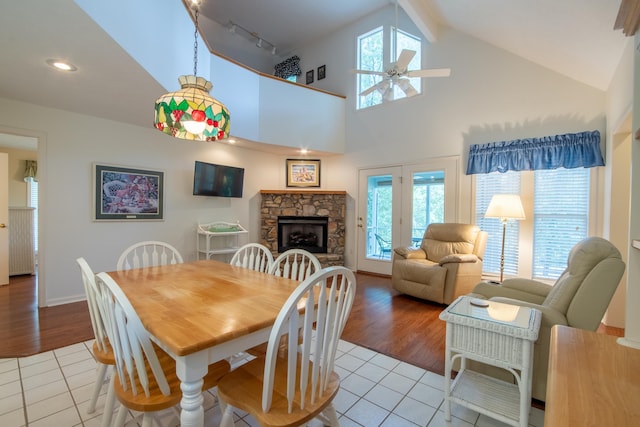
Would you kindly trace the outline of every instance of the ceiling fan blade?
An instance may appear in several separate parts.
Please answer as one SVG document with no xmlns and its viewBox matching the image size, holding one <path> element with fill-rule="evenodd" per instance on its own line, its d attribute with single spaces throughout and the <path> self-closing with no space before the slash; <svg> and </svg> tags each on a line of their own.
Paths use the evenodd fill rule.
<svg viewBox="0 0 640 427">
<path fill-rule="evenodd" d="M 385 76 L 388 74 L 385 72 L 381 71 L 365 70 L 355 69 L 351 71 L 354 73 L 372 75 L 378 75 Z"/>
<path fill-rule="evenodd" d="M 443 68 L 439 69 L 433 69 L 411 70 L 406 72 L 404 76 L 411 77 L 446 77 L 450 76 L 451 72 L 451 68 Z"/>
<path fill-rule="evenodd" d="M 362 96 L 366 96 L 368 95 L 377 89 L 376 85 L 374 85 L 363 91 L 358 95 Z"/>
<path fill-rule="evenodd" d="M 388 81 L 387 80 L 383 80 L 379 82 L 366 89 L 359 94 L 361 96 L 366 96 L 373 92 L 374 91 L 378 90 L 382 87 L 383 87 L 385 83 L 388 85 Z"/>
<path fill-rule="evenodd" d="M 388 79 L 385 79 L 377 84 L 376 86 L 377 86 L 376 90 L 378 90 L 378 92 L 384 96 L 387 91 L 389 90 L 390 82 Z"/>
<path fill-rule="evenodd" d="M 395 68 L 399 70 L 405 70 L 415 55 L 416 53 L 415 51 L 406 49 L 403 49 L 398 58 L 395 64 Z"/>
<path fill-rule="evenodd" d="M 414 96 L 418 94 L 417 90 L 416 90 L 408 79 L 399 79 L 397 83 L 398 85 L 403 91 L 405 93 L 406 97 L 410 97 Z"/>
</svg>

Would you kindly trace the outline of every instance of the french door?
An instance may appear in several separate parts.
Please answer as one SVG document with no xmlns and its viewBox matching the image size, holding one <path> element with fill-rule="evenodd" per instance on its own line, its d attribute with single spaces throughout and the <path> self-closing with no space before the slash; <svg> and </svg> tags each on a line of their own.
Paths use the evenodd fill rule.
<svg viewBox="0 0 640 427">
<path fill-rule="evenodd" d="M 391 262 L 394 248 L 398 246 L 412 246 L 419 247 L 426 227 L 433 222 L 453 222 L 457 219 L 458 181 L 458 159 L 454 158 L 438 159 L 417 165 L 396 166 L 377 168 L 361 169 L 359 173 L 357 228 L 357 270 L 382 274 L 391 274 Z"/>
<path fill-rule="evenodd" d="M 382 274 L 390 274 L 390 263 L 392 250 L 395 242 L 400 241 L 401 190 L 402 167 L 390 167 L 361 170 L 359 174 L 357 229 L 358 237 L 357 241 L 358 263 L 357 269 Z"/>
</svg>

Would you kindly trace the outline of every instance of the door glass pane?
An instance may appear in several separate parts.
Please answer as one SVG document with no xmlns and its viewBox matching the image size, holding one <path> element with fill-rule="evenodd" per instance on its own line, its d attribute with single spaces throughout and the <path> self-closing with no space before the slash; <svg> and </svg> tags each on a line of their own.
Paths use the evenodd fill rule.
<svg viewBox="0 0 640 427">
<path fill-rule="evenodd" d="M 366 232 L 366 256 L 381 259 L 391 259 L 392 217 L 392 175 L 379 175 L 368 177 L 368 198 Z"/>
<path fill-rule="evenodd" d="M 427 226 L 431 223 L 439 223 L 444 222 L 444 170 L 436 171 L 418 172 L 413 174 L 413 196 L 412 229 L 411 234 L 413 246 L 420 246 L 421 241 Z"/>
</svg>

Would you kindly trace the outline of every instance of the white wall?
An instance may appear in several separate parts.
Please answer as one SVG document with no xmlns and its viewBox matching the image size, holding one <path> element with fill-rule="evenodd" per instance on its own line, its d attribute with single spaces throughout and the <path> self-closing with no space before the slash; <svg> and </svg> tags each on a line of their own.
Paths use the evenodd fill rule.
<svg viewBox="0 0 640 427">
<path fill-rule="evenodd" d="M 633 39 L 629 38 L 623 55 L 614 75 L 607 92 L 606 105 L 608 127 L 607 132 L 607 157 L 611 160 L 607 163 L 603 197 L 605 214 L 603 220 L 604 227 L 603 236 L 607 238 L 619 249 L 624 260 L 627 265 L 630 246 L 629 237 L 629 213 L 631 178 L 631 152 L 632 144 L 630 118 L 633 106 Z M 625 328 L 626 305 L 627 276 L 626 271 L 603 320 L 606 325 Z"/>
<path fill-rule="evenodd" d="M 632 132 L 634 140 L 632 145 L 631 176 L 631 195 L 630 206 L 631 218 L 629 232 L 630 239 L 640 240 L 640 202 L 640 144 L 635 135 L 640 126 L 640 53 L 637 48 L 640 44 L 640 32 L 635 34 L 633 56 L 633 84 L 632 88 L 633 98 L 633 111 Z M 640 348 L 640 311 L 637 307 L 640 302 L 640 249 L 629 249 L 629 261 L 627 267 L 627 310 L 625 336 L 627 344 Z"/>
<path fill-rule="evenodd" d="M 212 81 L 213 87 L 210 94 L 228 107 L 232 115 L 231 136 L 260 142 L 297 148 L 304 147 L 327 152 L 344 152 L 344 98 L 337 96 L 332 96 L 278 79 L 263 76 L 216 55 L 211 54 L 199 36 L 197 75 Z M 133 4 L 124 0 L 109 3 L 84 0 L 75 0 L 118 44 L 167 90 L 177 90 L 176 79 L 181 74 L 193 74 L 193 50 L 184 47 L 193 45 L 193 31 L 185 31 L 185 28 L 193 28 L 191 18 L 180 2 L 169 0 L 141 0 Z M 158 23 L 162 14 L 172 17 L 171 23 L 161 28 L 162 40 L 168 40 L 171 45 L 158 48 Z M 123 25 L 122 19 L 133 20 L 135 16 L 135 24 Z M 126 9 L 127 15 L 123 19 L 121 7 Z M 145 7 L 154 12 L 145 13 Z"/>
<path fill-rule="evenodd" d="M 75 259 L 83 255 L 95 271 L 113 271 L 120 252 L 131 244 L 141 240 L 163 240 L 175 245 L 187 260 L 195 260 L 195 227 L 198 222 L 207 222 L 215 220 L 238 221 L 249 229 L 251 241 L 259 241 L 259 189 L 279 188 L 283 179 L 273 170 L 281 170 L 284 177 L 284 160 L 270 154 L 243 149 L 219 143 L 191 142 L 172 138 L 152 128 L 143 128 L 0 98 L 0 130 L 4 126 L 45 135 L 38 153 L 41 196 L 40 213 L 40 262 L 39 279 L 46 284 L 46 305 L 53 305 L 85 298 Z M 165 171 L 165 220 L 160 222 L 92 222 L 92 162 L 161 170 Z M 199 160 L 245 168 L 244 198 L 239 199 L 192 196 L 193 167 L 195 160 Z"/>
</svg>

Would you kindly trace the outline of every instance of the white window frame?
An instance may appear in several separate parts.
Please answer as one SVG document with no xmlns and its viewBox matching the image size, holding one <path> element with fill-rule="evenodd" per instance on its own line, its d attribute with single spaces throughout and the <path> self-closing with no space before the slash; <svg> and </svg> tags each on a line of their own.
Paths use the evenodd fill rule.
<svg viewBox="0 0 640 427">
<path fill-rule="evenodd" d="M 382 69 L 378 70 L 374 69 L 371 71 L 383 71 L 386 65 L 384 58 L 385 46 L 384 48 L 385 40 L 385 33 L 384 26 L 380 26 L 361 34 L 356 37 L 356 68 L 370 70 L 369 68 L 365 68 L 362 64 L 362 54 L 361 50 L 362 40 L 377 34 L 381 33 L 383 50 L 381 55 L 382 63 Z M 361 97 L 360 93 L 367 88 L 361 87 L 361 81 L 364 75 L 356 73 L 356 110 L 364 109 L 381 104 L 383 99 L 380 95 L 380 102 L 373 100 L 372 105 L 367 105 L 366 101 L 367 97 Z"/>
</svg>

